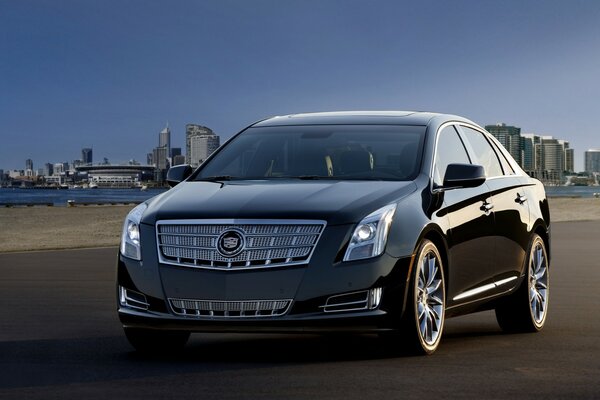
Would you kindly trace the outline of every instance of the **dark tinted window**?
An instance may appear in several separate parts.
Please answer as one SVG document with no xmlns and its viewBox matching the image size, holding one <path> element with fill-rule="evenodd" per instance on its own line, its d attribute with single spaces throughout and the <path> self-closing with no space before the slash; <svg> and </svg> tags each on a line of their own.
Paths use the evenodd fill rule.
<svg viewBox="0 0 600 400">
<path fill-rule="evenodd" d="M 492 144 L 497 153 L 501 163 L 505 175 L 514 175 L 515 173 L 514 169 L 512 167 L 506 158 L 504 154 L 499 148 L 497 144 L 492 142 Z"/>
<path fill-rule="evenodd" d="M 224 175 L 229 176 L 233 179 L 262 179 L 295 178 L 404 180 L 414 179 L 419 172 L 425 128 L 420 126 L 362 125 L 343 126 L 338 124 L 325 126 L 304 126 L 258 127 L 248 129 L 231 141 L 203 166 L 196 178 L 197 180 Z"/>
<path fill-rule="evenodd" d="M 474 159 L 472 161 L 473 164 L 481 165 L 484 167 L 487 177 L 503 176 L 503 172 L 498 158 L 494 150 L 491 145 L 481 132 L 467 127 L 461 126 L 461 129 L 464 134 L 464 137 L 466 141 L 465 145 L 469 148 L 470 146 L 470 153 Z"/>
<path fill-rule="evenodd" d="M 460 163 L 469 164 L 470 162 L 469 158 L 462 142 L 457 132 L 453 126 L 446 126 L 439 134 L 436 152 L 436 162 L 434 172 L 434 183 L 437 185 L 442 185 L 445 172 L 448 165 L 454 163 Z"/>
</svg>

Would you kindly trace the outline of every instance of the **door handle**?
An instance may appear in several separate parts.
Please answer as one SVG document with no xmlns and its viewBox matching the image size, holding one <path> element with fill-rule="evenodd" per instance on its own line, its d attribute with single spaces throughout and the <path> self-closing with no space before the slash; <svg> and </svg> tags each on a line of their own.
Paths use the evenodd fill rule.
<svg viewBox="0 0 600 400">
<path fill-rule="evenodd" d="M 480 210 L 486 213 L 487 215 L 494 207 L 495 206 L 491 203 L 489 203 L 486 201 L 481 205 Z"/>
<path fill-rule="evenodd" d="M 520 195 L 518 192 L 517 194 L 517 198 L 515 200 L 516 203 L 523 204 L 527 201 L 527 197 L 524 195 Z"/>
</svg>

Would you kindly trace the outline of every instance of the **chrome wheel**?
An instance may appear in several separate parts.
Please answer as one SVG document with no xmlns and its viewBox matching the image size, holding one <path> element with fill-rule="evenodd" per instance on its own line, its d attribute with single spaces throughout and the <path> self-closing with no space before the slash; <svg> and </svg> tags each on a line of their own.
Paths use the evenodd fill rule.
<svg viewBox="0 0 600 400">
<path fill-rule="evenodd" d="M 418 326 L 418 332 L 419 340 L 425 352 L 429 353 L 435 350 L 439 342 L 443 330 L 444 320 L 445 304 L 444 300 L 445 294 L 444 280 L 440 254 L 435 246 L 432 242 L 426 241 L 421 250 L 417 265 L 415 288 L 415 306 L 416 322 Z"/>
<path fill-rule="evenodd" d="M 543 243 L 541 239 L 534 241 L 529 259 L 528 285 L 529 291 L 529 299 L 530 309 L 534 324 L 539 328 L 543 325 L 546 315 L 549 291 L 548 288 L 548 268 L 546 252 Z"/>
</svg>

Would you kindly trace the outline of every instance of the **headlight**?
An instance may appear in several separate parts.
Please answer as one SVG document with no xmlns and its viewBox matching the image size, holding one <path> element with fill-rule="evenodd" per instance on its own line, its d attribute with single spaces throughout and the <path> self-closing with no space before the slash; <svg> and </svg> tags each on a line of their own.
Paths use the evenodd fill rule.
<svg viewBox="0 0 600 400">
<path fill-rule="evenodd" d="M 120 247 L 122 255 L 136 260 L 141 260 L 140 228 L 139 227 L 141 218 L 143 213 L 147 207 L 146 203 L 142 203 L 129 212 L 126 218 L 123 226 L 123 230 L 121 238 L 121 245 Z"/>
<path fill-rule="evenodd" d="M 365 217 L 357 226 L 354 231 L 349 246 L 342 261 L 349 261 L 374 257 L 383 253 L 386 244 L 390 226 L 396 209 L 396 204 L 390 204 L 379 209 Z"/>
</svg>

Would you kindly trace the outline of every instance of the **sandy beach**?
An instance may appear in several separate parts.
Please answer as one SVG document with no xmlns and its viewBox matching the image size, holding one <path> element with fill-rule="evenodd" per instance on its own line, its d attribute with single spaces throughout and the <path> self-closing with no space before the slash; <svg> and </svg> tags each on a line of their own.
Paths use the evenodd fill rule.
<svg viewBox="0 0 600 400">
<path fill-rule="evenodd" d="M 123 206 L 34 207 L 0 208 L 0 252 L 6 252 L 95 247 L 118 246 L 124 217 L 133 206 Z M 550 198 L 550 202 L 552 222 L 569 221 L 600 220 L 600 199 L 592 198 Z"/>
</svg>

